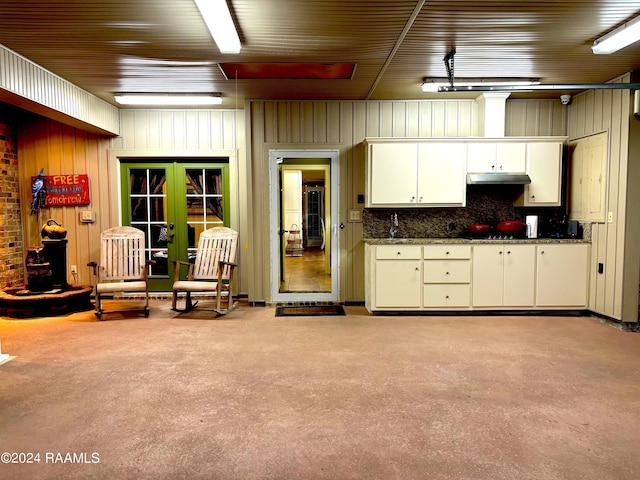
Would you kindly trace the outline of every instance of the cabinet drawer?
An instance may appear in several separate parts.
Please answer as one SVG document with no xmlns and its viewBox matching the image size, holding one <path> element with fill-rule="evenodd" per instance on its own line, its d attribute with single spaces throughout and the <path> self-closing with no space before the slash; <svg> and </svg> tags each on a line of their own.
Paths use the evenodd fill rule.
<svg viewBox="0 0 640 480">
<path fill-rule="evenodd" d="M 459 285 L 424 285 L 423 296 L 423 307 L 468 307 L 470 304 L 470 286 L 465 284 Z"/>
<path fill-rule="evenodd" d="M 426 260 L 423 266 L 423 277 L 424 283 L 469 283 L 471 278 L 471 265 L 470 261 L 462 260 L 454 260 L 450 261 L 442 260 Z"/>
<path fill-rule="evenodd" d="M 423 248 L 423 257 L 425 260 L 432 259 L 471 259 L 471 247 L 468 245 L 430 245 Z"/>
<path fill-rule="evenodd" d="M 376 251 L 376 259 L 379 260 L 399 259 L 416 260 L 421 258 L 421 247 L 419 246 L 395 245 L 397 246 L 389 245 L 384 246 L 377 246 Z"/>
</svg>

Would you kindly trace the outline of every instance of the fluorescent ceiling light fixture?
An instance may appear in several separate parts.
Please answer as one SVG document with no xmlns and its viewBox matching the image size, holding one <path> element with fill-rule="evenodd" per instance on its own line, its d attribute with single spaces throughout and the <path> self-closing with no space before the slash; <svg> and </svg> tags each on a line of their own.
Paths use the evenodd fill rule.
<svg viewBox="0 0 640 480">
<path fill-rule="evenodd" d="M 227 5 L 226 0 L 194 0 L 211 34 L 221 53 L 226 54 L 236 54 L 240 52 L 241 48 L 240 40 Z"/>
<path fill-rule="evenodd" d="M 204 94 L 193 94 L 189 95 L 185 94 L 119 94 L 114 96 L 115 101 L 123 105 L 146 106 L 195 106 L 218 105 L 222 104 L 222 98 L 220 95 Z"/>
<path fill-rule="evenodd" d="M 640 40 L 640 15 L 603 36 L 595 40 L 592 48 L 593 54 L 611 54 L 627 46 Z"/>
<path fill-rule="evenodd" d="M 540 83 L 537 79 L 525 78 L 474 78 L 458 78 L 454 79 L 454 86 L 459 92 L 468 87 L 482 86 L 490 89 L 493 86 L 525 86 L 536 85 Z M 446 78 L 425 78 L 421 88 L 423 92 L 439 92 L 443 88 L 452 86 Z"/>
</svg>

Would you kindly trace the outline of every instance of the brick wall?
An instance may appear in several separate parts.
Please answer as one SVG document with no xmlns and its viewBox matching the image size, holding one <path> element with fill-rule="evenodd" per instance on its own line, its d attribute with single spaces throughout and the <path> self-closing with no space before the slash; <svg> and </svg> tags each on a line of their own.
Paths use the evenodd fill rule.
<svg viewBox="0 0 640 480">
<path fill-rule="evenodd" d="M 16 128 L 10 124 L 10 116 L 0 107 L 0 288 L 24 284 L 24 269 L 22 231 L 19 192 L 19 183 L 17 149 Z"/>
</svg>

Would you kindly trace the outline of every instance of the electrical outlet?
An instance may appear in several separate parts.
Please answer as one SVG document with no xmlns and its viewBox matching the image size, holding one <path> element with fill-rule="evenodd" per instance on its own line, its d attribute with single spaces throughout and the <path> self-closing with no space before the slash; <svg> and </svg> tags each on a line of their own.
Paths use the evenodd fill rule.
<svg viewBox="0 0 640 480">
<path fill-rule="evenodd" d="M 77 275 L 77 266 L 75 265 L 71 265 L 71 273 L 75 275 L 76 273 Z"/>
<path fill-rule="evenodd" d="M 613 223 L 613 212 L 608 212 L 607 221 L 609 223 Z"/>
</svg>

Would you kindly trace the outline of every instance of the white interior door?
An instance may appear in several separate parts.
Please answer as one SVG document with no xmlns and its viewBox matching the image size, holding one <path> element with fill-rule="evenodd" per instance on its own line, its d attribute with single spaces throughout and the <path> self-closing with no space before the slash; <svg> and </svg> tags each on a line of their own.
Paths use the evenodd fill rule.
<svg viewBox="0 0 640 480">
<path fill-rule="evenodd" d="M 339 154 L 337 150 L 269 150 L 270 231 L 270 289 L 272 302 L 330 301 L 339 302 L 339 279 L 340 275 L 339 258 L 339 234 L 340 230 L 339 209 Z M 291 222 L 291 205 L 296 205 L 302 201 L 303 190 L 300 182 L 292 180 L 295 176 L 287 172 L 306 169 L 325 170 L 324 216 L 325 236 L 323 255 L 326 266 L 324 273 L 328 288 L 316 291 L 289 291 L 282 288 L 285 265 L 285 250 L 287 231 L 290 227 L 286 222 Z M 293 182 L 297 184 L 288 189 L 285 184 L 285 177 L 288 183 Z M 304 222 L 300 219 L 298 225 L 301 229 Z"/>
</svg>

